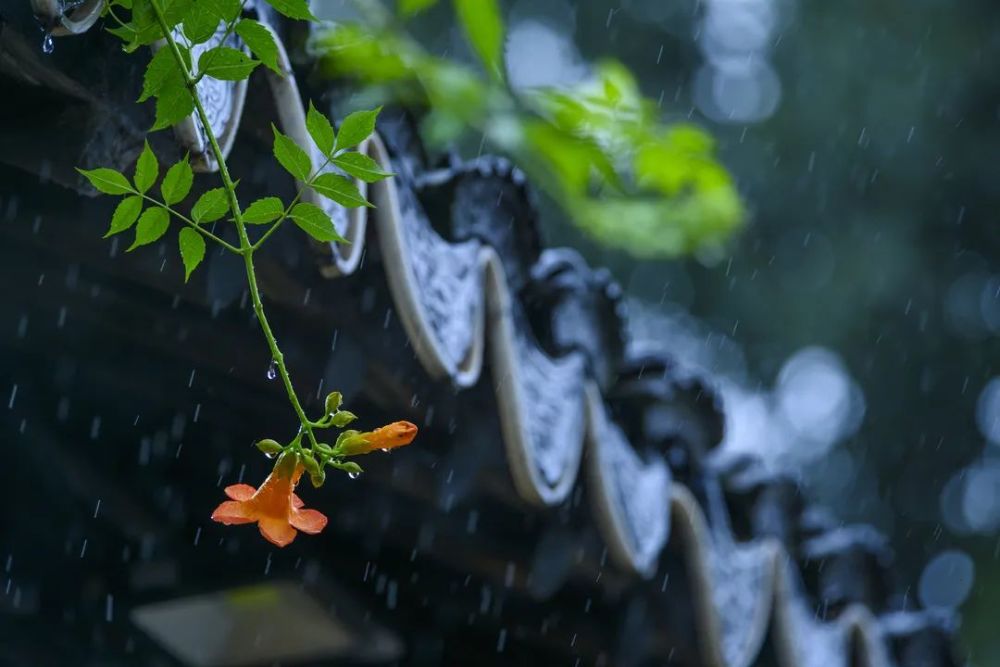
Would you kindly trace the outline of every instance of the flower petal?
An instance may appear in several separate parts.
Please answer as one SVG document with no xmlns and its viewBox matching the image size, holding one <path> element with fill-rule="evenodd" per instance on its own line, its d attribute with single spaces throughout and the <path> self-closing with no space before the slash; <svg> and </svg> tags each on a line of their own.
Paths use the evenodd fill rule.
<svg viewBox="0 0 1000 667">
<path fill-rule="evenodd" d="M 306 509 L 302 510 L 292 510 L 290 517 L 290 522 L 293 527 L 308 534 L 319 534 L 327 524 L 328 519 L 325 515 L 318 511 L 313 509 Z"/>
<path fill-rule="evenodd" d="M 245 503 L 231 500 L 221 503 L 216 509 L 211 516 L 212 520 L 228 525 L 235 525 L 255 522 L 256 518 L 253 512 Z"/>
<path fill-rule="evenodd" d="M 257 489 L 247 484 L 236 484 L 225 487 L 225 494 L 230 498 L 237 501 L 242 501 L 247 500 L 254 495 Z"/>
<path fill-rule="evenodd" d="M 258 523 L 260 531 L 263 537 L 273 544 L 279 547 L 283 547 L 289 545 L 295 538 L 298 532 L 286 520 L 276 518 L 266 517 L 260 519 Z"/>
<path fill-rule="evenodd" d="M 297 509 L 304 506 L 304 501 L 296 494 L 292 492 L 292 499 L 291 503 L 293 508 Z"/>
</svg>

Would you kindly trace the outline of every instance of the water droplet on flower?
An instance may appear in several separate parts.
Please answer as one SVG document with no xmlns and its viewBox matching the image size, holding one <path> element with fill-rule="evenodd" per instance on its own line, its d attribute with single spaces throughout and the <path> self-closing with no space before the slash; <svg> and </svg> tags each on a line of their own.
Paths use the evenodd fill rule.
<svg viewBox="0 0 1000 667">
<path fill-rule="evenodd" d="M 276 361 L 272 360 L 267 370 L 266 376 L 268 380 L 274 380 L 277 376 L 277 370 Z"/>
<path fill-rule="evenodd" d="M 347 476 L 351 479 L 357 479 L 360 475 L 360 473 L 356 472 L 349 472 Z"/>
<path fill-rule="evenodd" d="M 391 450 L 388 448 L 382 448 L 379 450 L 383 453 L 387 453 Z"/>
<path fill-rule="evenodd" d="M 48 54 L 53 53 L 54 49 L 54 41 L 52 37 L 51 33 L 46 33 L 43 38 L 42 45 L 42 49 L 43 53 Z"/>
</svg>

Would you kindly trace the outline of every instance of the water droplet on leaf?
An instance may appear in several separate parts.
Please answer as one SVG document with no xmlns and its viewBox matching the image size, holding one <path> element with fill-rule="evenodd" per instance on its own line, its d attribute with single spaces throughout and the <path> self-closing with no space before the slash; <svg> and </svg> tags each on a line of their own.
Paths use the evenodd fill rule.
<svg viewBox="0 0 1000 667">
<path fill-rule="evenodd" d="M 360 475 L 360 473 L 356 472 L 349 472 L 347 476 L 351 479 L 357 479 Z"/>
</svg>

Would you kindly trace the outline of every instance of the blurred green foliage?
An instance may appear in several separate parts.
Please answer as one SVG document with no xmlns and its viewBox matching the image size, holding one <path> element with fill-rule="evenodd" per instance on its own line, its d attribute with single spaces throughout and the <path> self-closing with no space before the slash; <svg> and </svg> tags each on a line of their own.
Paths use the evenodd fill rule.
<svg viewBox="0 0 1000 667">
<path fill-rule="evenodd" d="M 376 87 L 384 98 L 424 110 L 422 133 L 433 146 L 445 146 L 469 135 L 480 136 L 496 151 L 508 155 L 544 193 L 559 205 L 567 217 L 595 240 L 640 257 L 671 257 L 694 252 L 704 257 L 717 255 L 724 242 L 745 220 L 744 208 L 730 176 L 716 158 L 713 138 L 693 124 L 663 124 L 656 104 L 642 96 L 632 74 L 618 62 L 599 62 L 588 82 L 566 89 L 544 88 L 516 91 L 506 84 L 503 68 L 504 25 L 494 0 L 454 0 L 454 12 L 486 75 L 469 66 L 432 55 L 408 35 L 396 16 L 383 15 L 366 22 L 333 24 L 312 46 L 322 57 L 327 75 L 356 79 Z M 427 0 L 399 2 L 400 17 L 408 17 L 436 3 Z"/>
</svg>

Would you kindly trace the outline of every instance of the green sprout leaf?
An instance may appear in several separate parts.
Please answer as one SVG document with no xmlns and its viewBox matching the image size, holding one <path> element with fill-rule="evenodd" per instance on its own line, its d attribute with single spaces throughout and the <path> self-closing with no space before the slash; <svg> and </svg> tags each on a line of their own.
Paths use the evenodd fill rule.
<svg viewBox="0 0 1000 667">
<path fill-rule="evenodd" d="M 100 168 L 92 170 L 76 170 L 81 174 L 86 177 L 92 186 L 99 191 L 105 194 L 115 195 L 130 194 L 135 192 L 125 176 L 119 172 L 115 170 L 107 168 Z"/>
<path fill-rule="evenodd" d="M 129 229 L 135 222 L 139 216 L 142 208 L 142 198 L 137 195 L 124 197 L 118 205 L 113 215 L 109 231 L 105 234 L 105 238 Z"/>
<path fill-rule="evenodd" d="M 169 226 L 169 214 L 164 208 L 158 207 L 153 207 L 145 210 L 139 218 L 136 228 L 136 234 L 134 242 L 127 250 L 131 251 L 138 247 L 152 243 L 160 239 L 166 232 Z"/>
<path fill-rule="evenodd" d="M 348 115 L 341 124 L 336 140 L 336 149 L 340 150 L 352 148 L 366 139 L 374 130 L 377 117 L 383 107 L 379 107 L 372 110 L 355 112 Z"/>
<path fill-rule="evenodd" d="M 355 152 L 348 152 L 337 156 L 332 159 L 332 163 L 348 174 L 365 182 L 370 183 L 378 181 L 393 175 L 392 173 L 383 171 L 379 165 L 371 158 L 366 155 Z"/>
<path fill-rule="evenodd" d="M 136 189 L 141 193 L 146 193 L 152 186 L 155 182 L 159 174 L 159 164 L 147 141 L 137 161 L 134 176 L 134 181 Z"/>
<path fill-rule="evenodd" d="M 310 102 L 306 118 L 306 124 L 308 132 L 315 143 L 324 156 L 328 156 L 333 152 L 335 144 L 335 132 L 330 122 L 325 115 L 316 110 L 312 102 Z"/>
<path fill-rule="evenodd" d="M 278 64 L 278 48 L 273 35 L 270 29 L 257 21 L 250 19 L 241 19 L 234 30 L 263 64 L 280 76 L 284 76 L 284 72 L 280 68 Z"/>
<path fill-rule="evenodd" d="M 185 282 L 187 282 L 191 274 L 203 260 L 206 252 L 206 244 L 202 234 L 189 227 L 184 227 L 179 231 L 178 241 L 180 253 L 185 270 Z"/>
<path fill-rule="evenodd" d="M 279 218 L 284 213 L 284 206 L 279 198 L 275 197 L 266 197 L 253 202 L 244 210 L 242 215 L 244 223 L 251 224 L 266 224 Z"/>
<path fill-rule="evenodd" d="M 279 13 L 289 18 L 301 20 L 316 21 L 318 20 L 310 11 L 307 0 L 267 0 L 267 3 Z"/>
<path fill-rule="evenodd" d="M 309 155 L 290 138 L 283 134 L 272 124 L 274 136 L 273 152 L 275 157 L 285 170 L 300 181 L 308 181 L 312 167 Z"/>
<path fill-rule="evenodd" d="M 315 178 L 311 186 L 316 192 L 344 206 L 354 208 L 364 206 L 370 207 L 372 206 L 360 193 L 354 182 L 344 177 L 330 173 L 324 173 Z"/>
<path fill-rule="evenodd" d="M 496 0 L 453 0 L 457 15 L 470 42 L 489 74 L 498 80 L 503 80 L 502 51 L 504 36 L 504 27 Z"/>
<path fill-rule="evenodd" d="M 313 238 L 322 242 L 347 242 L 344 238 L 338 233 L 329 215 L 318 206 L 305 202 L 300 202 L 293 207 L 289 216 L 299 227 Z"/>
<path fill-rule="evenodd" d="M 229 203 L 226 188 L 215 188 L 204 193 L 200 196 L 191 209 L 191 216 L 193 221 L 197 223 L 213 222 L 224 216 L 229 210 Z"/>
<path fill-rule="evenodd" d="M 200 73 L 221 80 L 237 81 L 247 78 L 256 66 L 261 64 L 257 61 L 253 60 L 240 50 L 225 46 L 219 46 L 204 52 L 199 58 L 198 68 Z"/>
<path fill-rule="evenodd" d="M 186 157 L 169 168 L 160 187 L 164 201 L 167 205 L 171 205 L 181 201 L 188 195 L 193 183 L 193 171 Z"/>
</svg>

